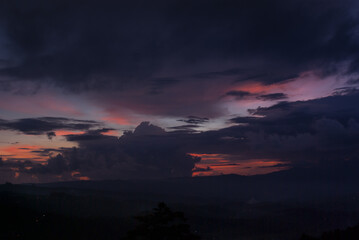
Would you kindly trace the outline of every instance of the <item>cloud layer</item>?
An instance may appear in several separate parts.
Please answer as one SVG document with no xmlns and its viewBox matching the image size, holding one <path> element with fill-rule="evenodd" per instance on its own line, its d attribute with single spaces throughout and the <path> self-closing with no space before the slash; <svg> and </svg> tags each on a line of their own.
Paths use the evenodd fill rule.
<svg viewBox="0 0 359 240">
<path fill-rule="evenodd" d="M 1 76 L 13 79 L 51 80 L 62 86 L 74 89 L 92 90 L 118 88 L 126 88 L 128 84 L 144 81 L 151 87 L 149 94 L 159 94 L 165 87 L 180 81 L 173 78 L 192 74 L 192 79 L 215 78 L 234 76 L 240 81 L 252 79 L 264 82 L 268 84 L 292 78 L 304 71 L 317 70 L 325 74 L 334 74 L 342 62 L 347 62 L 348 71 L 356 72 L 358 44 L 358 20 L 356 15 L 357 5 L 356 1 L 326 1 L 318 0 L 307 2 L 292 0 L 284 2 L 280 1 L 167 1 L 157 0 L 150 3 L 146 1 L 108 1 L 104 2 L 88 1 L 85 6 L 79 1 L 60 1 L 50 2 L 38 1 L 31 4 L 25 1 L 18 2 L 6 1 L 1 4 L 0 28 L 2 33 L 3 48 L 7 48 L 7 53 L 2 60 Z"/>
<path fill-rule="evenodd" d="M 4 153 L 0 168 L 14 179 L 37 179 L 41 181 L 78 179 L 82 177 L 93 179 L 176 177 L 191 176 L 192 172 L 211 174 L 221 163 L 208 167 L 195 156 L 222 156 L 228 166 L 241 166 L 241 161 L 270 162 L 283 166 L 311 165 L 345 161 L 356 161 L 358 152 L 358 91 L 359 35 L 358 2 L 354 0 L 330 1 L 270 0 L 150 1 L 86 1 L 40 1 L 30 2 L 21 0 L 0 2 L 0 121 L 0 150 Z M 125 130 L 119 139 L 112 131 Z"/>
<path fill-rule="evenodd" d="M 36 135 L 47 133 L 49 137 L 54 136 L 54 131 L 62 129 L 67 130 L 75 130 L 79 131 L 101 126 L 101 123 L 99 122 L 87 120 L 81 120 L 65 118 L 53 117 L 42 117 L 38 118 L 31 118 L 12 120 L 4 120 L 0 119 L 0 130 L 10 130 L 17 131 L 21 132 L 25 134 Z"/>
<path fill-rule="evenodd" d="M 243 162 L 253 159 L 264 162 L 269 161 L 278 163 L 282 162 L 282 166 L 305 166 L 314 167 L 339 164 L 346 161 L 357 163 L 358 159 L 359 139 L 359 109 L 354 103 L 359 102 L 359 93 L 344 95 L 337 95 L 314 100 L 293 102 L 282 102 L 270 107 L 250 110 L 252 117 L 237 117 L 230 120 L 237 125 L 223 129 L 201 132 L 180 131 L 170 132 L 146 122 L 141 123 L 134 131 L 128 131 L 121 137 L 103 135 L 108 129 L 89 130 L 82 134 L 69 134 L 65 136 L 68 141 L 76 142 L 79 147 L 56 150 L 58 154 L 51 155 L 46 165 L 33 164 L 31 168 L 19 168 L 23 174 L 33 174 L 40 177 L 62 174 L 71 180 L 71 173 L 75 173 L 79 176 L 85 176 L 91 179 L 142 178 L 162 178 L 191 176 L 192 172 L 211 172 L 217 166 L 221 166 L 224 159 L 227 165 L 239 165 Z M 210 165 L 204 166 L 199 165 L 201 153 L 210 156 L 215 154 L 224 156 Z M 3 161 L 3 167 L 7 164 Z"/>
</svg>

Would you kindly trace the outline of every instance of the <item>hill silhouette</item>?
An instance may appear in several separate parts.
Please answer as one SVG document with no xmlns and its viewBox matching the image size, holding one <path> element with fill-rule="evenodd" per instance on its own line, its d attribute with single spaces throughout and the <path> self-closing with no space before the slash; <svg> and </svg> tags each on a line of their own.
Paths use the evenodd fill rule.
<svg viewBox="0 0 359 240">
<path fill-rule="evenodd" d="M 353 227 L 349 227 L 343 230 L 335 229 L 337 230 L 325 232 L 319 237 L 314 237 L 306 235 L 304 235 L 299 239 L 302 240 L 355 240 L 359 239 L 359 225 L 357 225 Z"/>
</svg>

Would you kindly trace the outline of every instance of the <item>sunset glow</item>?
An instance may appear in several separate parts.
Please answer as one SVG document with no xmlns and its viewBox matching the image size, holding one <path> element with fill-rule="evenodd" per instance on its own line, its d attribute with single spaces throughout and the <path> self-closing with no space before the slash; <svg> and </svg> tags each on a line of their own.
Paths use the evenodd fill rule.
<svg viewBox="0 0 359 240">
<path fill-rule="evenodd" d="M 165 178 L 235 174 L 242 175 L 255 175 L 288 170 L 299 166 L 316 167 L 324 165 L 324 161 L 338 164 L 344 159 L 356 159 L 357 153 L 358 109 L 356 105 L 359 95 L 358 48 L 358 21 L 353 2 L 331 1 L 326 7 L 320 2 L 306 3 L 299 1 L 280 3 L 268 1 L 218 2 L 136 2 L 87 3 L 83 8 L 76 3 L 56 2 L 22 4 L 12 1 L 4 3 L 0 27 L 0 166 L 6 173 L 1 181 L 31 182 L 86 180 Z"/>
<path fill-rule="evenodd" d="M 2 156 L 6 159 L 16 159 L 33 160 L 37 162 L 46 162 L 47 158 L 36 153 L 35 151 L 41 150 L 43 148 L 42 146 L 22 145 L 12 145 L 14 146 L 10 146 L 0 147 L 0 151 Z"/>
<path fill-rule="evenodd" d="M 197 157 L 201 157 L 201 162 L 197 164 L 194 169 L 192 176 L 209 176 L 227 174 L 252 175 L 261 174 L 265 174 L 277 171 L 288 169 L 281 161 L 269 159 L 252 159 L 244 160 L 239 158 L 239 156 L 237 161 L 235 156 L 224 154 L 197 154 L 191 153 L 190 155 Z"/>
</svg>

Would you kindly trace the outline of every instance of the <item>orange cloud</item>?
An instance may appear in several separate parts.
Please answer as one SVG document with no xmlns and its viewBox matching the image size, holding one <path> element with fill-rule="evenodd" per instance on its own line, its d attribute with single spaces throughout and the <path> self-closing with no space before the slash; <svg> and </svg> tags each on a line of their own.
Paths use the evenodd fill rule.
<svg viewBox="0 0 359 240">
<path fill-rule="evenodd" d="M 110 136 L 114 136 L 119 135 L 118 131 L 116 130 L 110 130 L 110 131 L 102 133 L 104 135 Z"/>
<path fill-rule="evenodd" d="M 40 162 L 45 161 L 46 161 L 47 157 L 38 155 L 39 154 L 32 152 L 36 150 L 40 150 L 44 147 L 43 146 L 29 145 L 12 145 L 10 146 L 0 147 L 0 153 L 3 155 L 7 156 L 11 156 L 11 158 L 16 158 L 33 159 Z"/>
<path fill-rule="evenodd" d="M 71 131 L 61 130 L 57 130 L 59 131 L 55 131 L 56 136 L 60 136 L 71 135 L 78 135 L 86 133 L 83 131 Z"/>
<path fill-rule="evenodd" d="M 71 173 L 71 177 L 75 178 L 77 180 L 86 181 L 90 180 L 90 178 L 86 176 L 81 176 L 81 173 L 78 171 L 72 171 Z"/>
<path fill-rule="evenodd" d="M 79 135 L 87 133 L 84 131 L 71 131 L 61 130 L 57 130 L 59 131 L 55 131 L 56 136 L 60 136 L 73 135 Z M 112 136 L 114 135 L 118 135 L 118 131 L 114 130 L 110 130 L 110 131 L 102 133 L 104 135 Z"/>
</svg>

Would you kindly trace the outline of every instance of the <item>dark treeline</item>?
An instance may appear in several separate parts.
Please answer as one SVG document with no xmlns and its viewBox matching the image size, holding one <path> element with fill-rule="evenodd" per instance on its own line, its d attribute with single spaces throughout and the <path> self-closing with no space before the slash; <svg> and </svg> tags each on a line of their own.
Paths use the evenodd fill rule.
<svg viewBox="0 0 359 240">
<path fill-rule="evenodd" d="M 73 196 L 63 193 L 55 192 L 48 196 L 42 196 L 20 195 L 5 191 L 0 194 L 0 210 L 3 221 L 0 233 L 0 239 L 30 239 L 49 240 L 47 239 L 60 240 L 68 239 L 85 240 L 111 239 L 121 240 L 154 239 L 159 240 L 163 239 L 192 240 L 200 240 L 199 236 L 191 232 L 190 226 L 186 223 L 186 219 L 183 212 L 174 212 L 162 202 L 151 211 L 134 217 L 130 219 L 116 217 L 96 216 L 79 216 L 68 214 L 61 214 L 56 211 L 51 211 L 42 205 L 45 201 L 60 202 L 67 203 Z"/>
<path fill-rule="evenodd" d="M 359 238 L 359 225 L 357 225 L 353 227 L 348 227 L 348 228 L 344 230 L 340 230 L 338 229 L 336 230 L 323 233 L 320 237 L 314 237 L 307 235 L 303 235 L 300 240 L 358 240 Z"/>
<path fill-rule="evenodd" d="M 31 239 L 46 240 L 51 239 L 55 240 L 72 239 L 80 240 L 83 239 L 91 240 L 106 239 L 121 239 L 124 235 L 126 225 L 119 218 L 111 217 L 81 217 L 59 214 L 38 209 L 28 206 L 28 198 L 21 196 L 15 196 L 5 192 L 0 195 L 0 210 L 3 221 L 2 220 L 0 235 L 0 239 Z"/>
<path fill-rule="evenodd" d="M 216 239 L 221 240 L 244 239 L 262 239 L 297 240 L 301 238 L 302 233 L 307 233 L 301 240 L 358 239 L 358 227 L 326 233 L 321 236 L 323 232 L 333 229 L 344 229 L 359 222 L 357 198 L 349 197 L 339 200 L 333 200 L 324 204 L 320 202 L 299 203 L 295 201 L 279 202 L 237 202 L 223 201 L 214 202 L 211 198 L 195 198 L 175 195 L 163 194 L 154 195 L 148 194 L 139 194 L 123 191 L 110 191 L 56 187 L 40 187 L 33 185 L 17 185 L 8 184 L 0 186 L 0 209 L 3 222 L 0 228 L 0 239 L 53 239 L 57 240 L 68 239 L 106 239 L 110 240 L 139 239 L 176 239 L 180 240 L 191 239 Z M 156 205 L 163 200 L 166 204 Z"/>
</svg>

